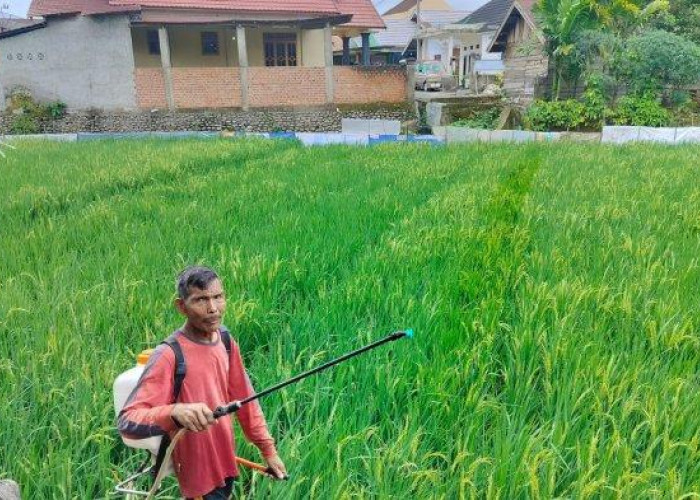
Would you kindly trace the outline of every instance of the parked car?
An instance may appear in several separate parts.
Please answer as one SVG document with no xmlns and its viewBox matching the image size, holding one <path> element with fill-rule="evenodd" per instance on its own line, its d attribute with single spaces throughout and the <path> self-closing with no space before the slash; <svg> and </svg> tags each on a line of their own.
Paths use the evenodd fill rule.
<svg viewBox="0 0 700 500">
<path fill-rule="evenodd" d="M 441 90 L 443 87 L 443 81 L 448 75 L 442 63 L 438 61 L 430 61 L 426 62 L 422 62 L 416 65 L 415 76 L 415 89 L 426 91 L 431 90 Z"/>
</svg>

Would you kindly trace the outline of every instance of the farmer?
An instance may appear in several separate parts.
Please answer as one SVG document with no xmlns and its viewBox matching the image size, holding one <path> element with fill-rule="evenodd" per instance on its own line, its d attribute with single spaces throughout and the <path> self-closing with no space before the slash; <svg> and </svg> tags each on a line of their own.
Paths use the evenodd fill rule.
<svg viewBox="0 0 700 500">
<path fill-rule="evenodd" d="M 173 462 L 182 494 L 189 498 L 202 497 L 206 499 L 230 498 L 233 480 L 239 475 L 234 458 L 235 450 L 230 415 L 214 420 L 212 409 L 232 401 L 242 400 L 255 392 L 244 368 L 238 345 L 233 341 L 228 342 L 228 333 L 220 327 L 226 303 L 222 282 L 213 270 L 203 267 L 189 267 L 178 276 L 175 306 L 186 319 L 185 324 L 168 339 L 171 345 L 161 344 L 152 354 L 142 376 L 119 415 L 118 428 L 123 437 L 139 439 L 167 433 L 171 434 L 183 427 L 189 430 L 177 444 L 173 454 Z M 255 401 L 243 406 L 236 414 L 246 438 L 259 448 L 273 476 L 280 479 L 286 476 L 285 466 L 278 455 L 259 404 Z M 185 361 L 186 373 L 182 380 L 178 397 L 174 400 L 176 360 L 175 349 L 171 347 L 173 339 L 180 347 Z M 229 345 L 230 355 L 225 344 Z"/>
</svg>

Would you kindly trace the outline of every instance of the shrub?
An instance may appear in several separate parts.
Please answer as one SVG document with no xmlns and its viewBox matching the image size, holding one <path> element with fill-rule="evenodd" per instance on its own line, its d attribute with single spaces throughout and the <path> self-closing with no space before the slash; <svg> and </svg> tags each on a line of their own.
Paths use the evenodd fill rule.
<svg viewBox="0 0 700 500">
<path fill-rule="evenodd" d="M 60 101 L 56 101 L 46 104 L 36 102 L 32 96 L 30 91 L 22 87 L 17 87 L 10 92 L 10 103 L 9 110 L 12 114 L 12 119 L 9 128 L 11 133 L 18 134 L 31 134 L 36 133 L 40 130 L 40 126 L 43 121 L 53 119 L 59 119 L 65 115 L 66 108 L 66 104 Z"/>
<path fill-rule="evenodd" d="M 453 126 L 481 129 L 494 129 L 501 112 L 501 107 L 493 107 L 486 110 L 476 113 L 471 117 L 458 120 L 452 123 Z"/>
<path fill-rule="evenodd" d="M 39 126 L 37 120 L 33 116 L 29 115 L 21 114 L 23 115 L 15 115 L 12 120 L 9 127 L 11 134 L 36 134 L 39 130 Z"/>
<path fill-rule="evenodd" d="M 525 115 L 525 122 L 527 127 L 536 131 L 563 130 L 575 130 L 580 128 L 586 123 L 585 112 L 585 105 L 577 100 L 571 99 L 566 100 L 549 102 L 545 101 L 535 101 L 528 109 Z"/>
<path fill-rule="evenodd" d="M 630 38 L 625 45 L 621 60 L 620 73 L 629 83 L 632 90 L 638 93 L 643 93 L 649 91 L 660 91 L 666 87 L 676 87 L 697 84 L 700 79 L 700 46 L 691 41 L 680 36 L 663 30 L 648 30 Z"/>
<path fill-rule="evenodd" d="M 619 100 L 615 109 L 609 112 L 608 116 L 612 123 L 616 125 L 626 125 L 658 127 L 668 125 L 671 117 L 670 114 L 650 92 L 641 96 L 633 95 L 624 96 Z"/>
</svg>

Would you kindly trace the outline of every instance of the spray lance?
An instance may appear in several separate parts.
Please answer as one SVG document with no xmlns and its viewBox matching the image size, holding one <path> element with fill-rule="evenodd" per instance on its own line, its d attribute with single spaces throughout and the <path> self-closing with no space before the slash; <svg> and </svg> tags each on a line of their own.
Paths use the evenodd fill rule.
<svg viewBox="0 0 700 500">
<path fill-rule="evenodd" d="M 387 343 L 401 339 L 402 338 L 413 338 L 413 330 L 409 329 L 395 332 L 382 339 L 350 352 L 346 354 L 270 387 L 266 389 L 240 401 L 235 401 L 215 409 L 213 413 L 215 419 L 237 412 L 243 406 L 306 378 Z M 151 499 L 157 491 L 166 471 L 164 464 L 168 463 L 176 444 L 187 430 L 181 428 L 173 438 L 164 455 L 157 465 L 158 473 L 147 498 Z M 265 472 L 266 468 L 261 465 L 239 459 L 240 464 Z"/>
</svg>

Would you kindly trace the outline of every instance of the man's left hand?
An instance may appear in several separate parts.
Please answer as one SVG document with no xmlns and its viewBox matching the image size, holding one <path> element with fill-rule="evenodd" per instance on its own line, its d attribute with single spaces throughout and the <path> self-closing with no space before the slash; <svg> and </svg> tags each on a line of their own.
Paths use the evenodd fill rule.
<svg viewBox="0 0 700 500">
<path fill-rule="evenodd" d="M 288 475 L 284 464 L 278 455 L 274 455 L 274 456 L 267 458 L 266 462 L 270 470 L 271 476 L 277 479 L 287 479 Z"/>
</svg>

